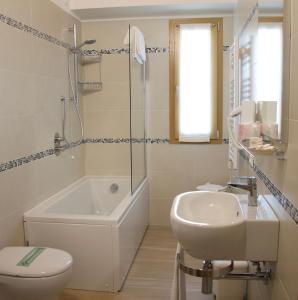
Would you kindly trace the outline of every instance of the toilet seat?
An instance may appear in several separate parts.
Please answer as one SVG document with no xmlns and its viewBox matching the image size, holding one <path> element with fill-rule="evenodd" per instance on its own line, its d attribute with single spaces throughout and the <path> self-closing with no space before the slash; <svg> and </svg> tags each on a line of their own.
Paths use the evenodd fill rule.
<svg viewBox="0 0 298 300">
<path fill-rule="evenodd" d="M 41 278 L 55 276 L 65 272 L 72 267 L 73 260 L 71 255 L 64 251 L 56 249 L 48 248 L 24 247 L 7 247 L 0 250 L 0 276 L 6 276 L 24 278 Z"/>
</svg>

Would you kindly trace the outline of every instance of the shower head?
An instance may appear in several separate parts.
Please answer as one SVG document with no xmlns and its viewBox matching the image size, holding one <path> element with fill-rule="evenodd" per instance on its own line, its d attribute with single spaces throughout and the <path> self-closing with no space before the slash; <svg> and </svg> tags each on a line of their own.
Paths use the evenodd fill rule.
<svg viewBox="0 0 298 300">
<path fill-rule="evenodd" d="M 90 45 L 96 43 L 96 40 L 94 39 L 90 40 L 86 40 L 77 46 L 72 48 L 73 51 L 77 51 L 85 45 Z"/>
<path fill-rule="evenodd" d="M 96 39 L 92 39 L 90 40 L 85 40 L 84 43 L 87 44 L 92 44 L 96 43 Z"/>
</svg>

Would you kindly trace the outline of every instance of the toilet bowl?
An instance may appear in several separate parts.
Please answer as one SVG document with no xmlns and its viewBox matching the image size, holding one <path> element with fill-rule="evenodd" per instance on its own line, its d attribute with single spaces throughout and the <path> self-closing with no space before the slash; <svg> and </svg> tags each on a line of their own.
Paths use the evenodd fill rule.
<svg viewBox="0 0 298 300">
<path fill-rule="evenodd" d="M 24 247 L 6 247 L 0 251 L 0 300 L 56 300 L 63 289 L 66 285 L 71 275 L 73 261 L 71 255 L 64 251 L 50 248 Z"/>
</svg>

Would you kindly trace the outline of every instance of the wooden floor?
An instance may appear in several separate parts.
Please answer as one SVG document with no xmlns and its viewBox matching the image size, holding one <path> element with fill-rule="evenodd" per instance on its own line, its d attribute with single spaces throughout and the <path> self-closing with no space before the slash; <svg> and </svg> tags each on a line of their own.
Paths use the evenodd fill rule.
<svg viewBox="0 0 298 300">
<path fill-rule="evenodd" d="M 59 300 L 153 300 L 166 300 L 170 299 L 174 267 L 174 260 L 177 243 L 169 228 L 157 227 L 149 227 L 128 276 L 122 291 L 116 294 L 100 292 L 94 292 L 66 289 Z M 213 296 L 205 296 L 200 293 L 200 279 L 191 277 L 187 277 L 187 300 L 212 300 Z M 190 265 L 198 266 L 199 262 L 186 258 Z"/>
</svg>

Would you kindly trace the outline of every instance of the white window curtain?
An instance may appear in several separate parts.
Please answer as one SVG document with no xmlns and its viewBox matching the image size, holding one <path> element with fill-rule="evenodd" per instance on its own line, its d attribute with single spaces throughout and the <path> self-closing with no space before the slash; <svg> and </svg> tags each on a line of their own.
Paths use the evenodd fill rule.
<svg viewBox="0 0 298 300">
<path fill-rule="evenodd" d="M 282 23 L 273 22 L 271 23 L 260 23 L 258 31 L 257 56 L 257 79 L 257 93 L 256 97 L 257 101 L 273 101 L 277 103 L 277 114 L 276 123 L 281 124 L 281 108 L 282 86 L 282 53 L 283 41 Z"/>
<path fill-rule="evenodd" d="M 177 88 L 177 96 L 179 103 L 179 141 L 184 142 L 209 142 L 212 128 L 212 69 L 212 41 L 211 24 L 180 24 L 180 31 L 179 67 L 179 85 Z"/>
</svg>

